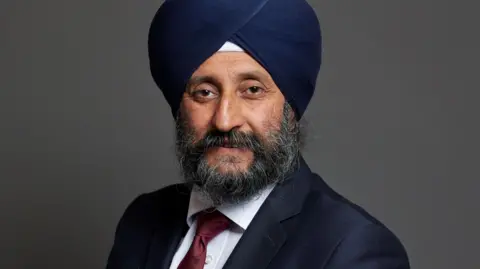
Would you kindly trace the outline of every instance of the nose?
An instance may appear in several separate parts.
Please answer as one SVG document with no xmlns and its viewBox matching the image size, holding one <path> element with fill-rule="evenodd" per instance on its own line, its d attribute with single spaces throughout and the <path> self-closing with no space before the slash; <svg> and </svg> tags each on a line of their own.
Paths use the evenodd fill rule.
<svg viewBox="0 0 480 269">
<path fill-rule="evenodd" d="M 215 109 L 215 113 L 212 119 L 212 125 L 218 130 L 223 132 L 227 132 L 233 129 L 241 127 L 244 123 L 244 118 L 242 114 L 241 103 L 240 105 L 240 100 L 236 100 L 236 98 L 232 96 L 224 95 L 219 100 Z"/>
</svg>

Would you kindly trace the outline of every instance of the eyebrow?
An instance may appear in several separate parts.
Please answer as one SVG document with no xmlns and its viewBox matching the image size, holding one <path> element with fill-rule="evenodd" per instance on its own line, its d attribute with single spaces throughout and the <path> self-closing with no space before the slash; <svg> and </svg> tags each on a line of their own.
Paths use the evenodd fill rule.
<svg viewBox="0 0 480 269">
<path fill-rule="evenodd" d="M 266 84 L 271 84 L 271 80 L 272 80 L 269 76 L 261 72 L 257 71 L 250 71 L 246 72 L 240 72 L 236 74 L 235 78 L 235 82 L 238 83 L 245 80 L 256 80 L 262 82 Z M 210 83 L 215 85 L 219 85 L 222 83 L 215 77 L 210 75 L 207 75 L 203 76 L 192 76 L 187 83 L 187 89 L 188 89 L 193 85 L 197 85 L 203 83 Z"/>
<path fill-rule="evenodd" d="M 195 76 L 189 79 L 187 83 L 187 87 L 185 88 L 189 89 L 193 86 L 191 85 L 196 85 L 204 83 L 208 83 L 216 85 L 220 85 L 221 84 L 219 80 L 212 76 L 211 76 L 205 75 L 207 76 Z"/>
<path fill-rule="evenodd" d="M 258 71 L 250 71 L 248 72 L 244 72 L 237 74 L 236 81 L 237 82 L 245 80 L 254 80 L 261 81 L 267 83 L 271 81 L 270 77 L 262 72 Z"/>
</svg>

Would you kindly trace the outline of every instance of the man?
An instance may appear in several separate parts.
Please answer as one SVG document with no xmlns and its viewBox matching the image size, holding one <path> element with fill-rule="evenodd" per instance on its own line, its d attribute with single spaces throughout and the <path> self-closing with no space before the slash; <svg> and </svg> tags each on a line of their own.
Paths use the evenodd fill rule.
<svg viewBox="0 0 480 269">
<path fill-rule="evenodd" d="M 150 65 L 153 77 L 169 104 L 176 123 L 176 151 L 185 182 L 139 196 L 127 208 L 118 225 L 113 246 L 107 262 L 107 269 L 168 268 L 193 269 L 205 268 L 254 269 L 320 268 L 329 269 L 408 269 L 409 263 L 405 250 L 394 234 L 373 217 L 329 188 L 322 178 L 311 171 L 300 154 L 303 138 L 299 122 L 313 94 L 321 58 L 321 35 L 317 17 L 305 0 L 169 0 L 162 5 L 152 23 L 149 36 Z"/>
</svg>

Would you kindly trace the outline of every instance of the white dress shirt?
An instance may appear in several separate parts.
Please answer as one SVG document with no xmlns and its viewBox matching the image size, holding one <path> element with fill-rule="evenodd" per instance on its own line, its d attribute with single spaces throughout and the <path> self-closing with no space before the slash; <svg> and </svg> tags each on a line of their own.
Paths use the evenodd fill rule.
<svg viewBox="0 0 480 269">
<path fill-rule="evenodd" d="M 221 206 L 216 208 L 233 222 L 230 228 L 222 232 L 210 241 L 207 247 L 207 254 L 204 269 L 221 269 L 225 263 L 244 232 L 247 228 L 257 212 L 274 187 L 274 185 L 266 189 L 257 196 L 250 200 L 244 203 L 231 206 Z M 176 269 L 188 251 L 193 241 L 195 235 L 197 223 L 194 215 L 203 210 L 211 207 L 210 203 L 204 199 L 194 188 L 190 197 L 189 207 L 186 221 L 189 226 L 189 230 L 183 239 L 173 258 L 170 269 Z"/>
</svg>

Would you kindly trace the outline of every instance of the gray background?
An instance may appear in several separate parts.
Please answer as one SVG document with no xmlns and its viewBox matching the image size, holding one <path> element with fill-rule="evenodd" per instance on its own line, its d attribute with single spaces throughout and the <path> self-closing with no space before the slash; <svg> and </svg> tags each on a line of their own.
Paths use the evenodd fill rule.
<svg viewBox="0 0 480 269">
<path fill-rule="evenodd" d="M 128 203 L 140 193 L 151 191 L 179 180 L 173 149 L 173 121 L 166 103 L 149 75 L 146 41 L 148 26 L 161 1 L 84 1 L 56 0 L 46 1 L 2 0 L 0 4 L 1 35 L 0 52 L 0 268 L 103 268 L 112 243 L 115 226 Z M 480 268 L 479 251 L 479 125 L 478 26 L 476 1 L 409 0 L 405 1 L 324 0 L 313 3 L 322 23 L 325 44 L 323 65 L 319 78 L 318 89 L 306 115 L 310 130 L 309 146 L 305 156 L 311 167 L 341 193 L 364 207 L 388 225 L 402 240 L 409 252 L 413 268 L 425 269 Z"/>
</svg>

